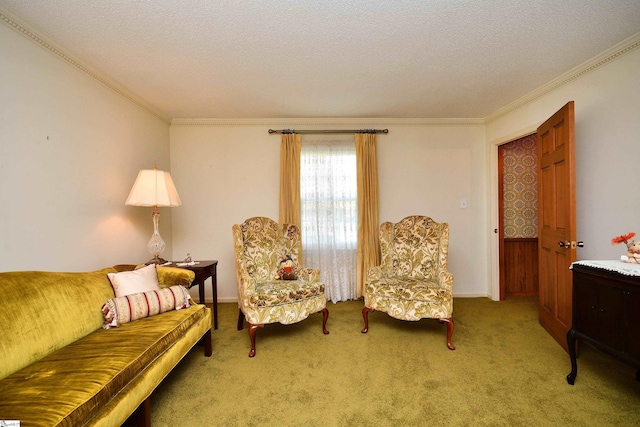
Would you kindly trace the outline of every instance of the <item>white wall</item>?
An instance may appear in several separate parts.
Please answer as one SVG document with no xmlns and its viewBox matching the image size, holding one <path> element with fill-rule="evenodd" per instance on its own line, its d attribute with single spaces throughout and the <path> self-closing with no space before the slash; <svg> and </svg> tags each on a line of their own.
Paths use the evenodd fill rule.
<svg viewBox="0 0 640 427">
<path fill-rule="evenodd" d="M 171 128 L 171 160 L 173 175 L 184 205 L 173 212 L 174 258 L 183 258 L 188 251 L 196 259 L 219 259 L 218 274 L 219 301 L 234 301 L 237 297 L 231 226 L 253 216 L 266 216 L 277 220 L 279 197 L 279 154 L 280 136 L 266 133 L 270 127 L 288 127 L 268 123 L 226 124 L 174 124 Z M 454 290 L 457 296 L 488 295 L 488 268 L 486 228 L 486 155 L 483 125 L 387 125 L 381 122 L 380 126 L 389 128 L 389 134 L 378 135 L 378 150 L 380 193 L 380 221 L 396 222 L 408 215 L 423 214 L 431 216 L 437 221 L 448 221 L 451 229 L 450 252 L 450 269 L 454 275 Z M 344 128 L 325 119 L 320 126 L 306 126 L 306 128 Z M 468 209 L 460 209 L 460 199 L 467 199 Z M 366 126 L 349 126 L 349 128 L 372 128 L 368 122 Z M 207 284 L 206 299 L 211 300 L 210 288 Z"/>
<path fill-rule="evenodd" d="M 409 215 L 428 215 L 438 222 L 448 222 L 450 227 L 449 268 L 454 276 L 454 296 L 485 296 L 489 295 L 487 244 L 487 224 L 485 192 L 486 158 L 484 147 L 484 125 L 425 125 L 421 126 L 389 126 L 390 134 L 378 136 L 378 157 L 380 196 L 380 222 L 396 222 Z M 467 208 L 460 208 L 462 199 L 467 201 Z"/>
<path fill-rule="evenodd" d="M 264 216 L 278 220 L 279 194 L 279 137 L 268 135 L 265 127 L 255 126 L 244 126 L 172 125 L 171 130 L 171 155 L 172 175 L 184 206 L 173 209 L 173 254 L 175 259 L 184 259 L 189 252 L 194 260 L 217 260 L 218 301 L 233 301 L 237 299 L 232 233 L 231 228 L 233 224 L 240 223 L 251 216 Z M 206 285 L 206 301 L 212 301 L 210 279 Z"/>
<path fill-rule="evenodd" d="M 640 191 L 636 182 L 640 156 L 640 86 L 638 78 L 640 74 L 640 48 L 631 51 L 527 104 L 487 123 L 487 140 L 492 148 L 496 143 L 506 142 L 516 136 L 533 130 L 569 101 L 575 101 L 577 239 L 585 241 L 585 247 L 577 251 L 577 259 L 617 259 L 626 252 L 624 245 L 611 247 L 610 238 L 632 231 L 640 234 Z"/>
<path fill-rule="evenodd" d="M 157 164 L 159 169 L 169 168 L 169 125 L 8 27 L 0 24 L 0 122 L 2 126 L 0 140 L 0 271 L 31 270 L 86 271 L 121 263 L 139 263 L 151 258 L 145 247 L 152 233 L 151 208 L 125 207 L 124 202 L 139 170 Z M 161 233 L 168 243 L 168 253 L 171 253 L 171 215 L 162 209 Z"/>
</svg>

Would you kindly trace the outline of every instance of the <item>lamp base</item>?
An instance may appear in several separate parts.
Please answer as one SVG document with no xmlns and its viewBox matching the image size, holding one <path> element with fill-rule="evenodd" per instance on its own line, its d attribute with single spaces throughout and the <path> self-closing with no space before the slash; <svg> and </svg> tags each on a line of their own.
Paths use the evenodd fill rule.
<svg viewBox="0 0 640 427">
<path fill-rule="evenodd" d="M 169 262 L 158 256 L 155 256 L 155 257 L 146 262 L 145 265 L 155 264 L 157 265 L 161 265 L 166 263 Z"/>
</svg>

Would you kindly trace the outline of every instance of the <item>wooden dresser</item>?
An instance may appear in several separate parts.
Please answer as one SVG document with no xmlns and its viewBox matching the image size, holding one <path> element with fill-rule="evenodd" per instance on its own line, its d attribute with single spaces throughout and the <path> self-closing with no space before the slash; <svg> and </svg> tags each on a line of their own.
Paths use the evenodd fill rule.
<svg viewBox="0 0 640 427">
<path fill-rule="evenodd" d="M 576 341 L 581 340 L 638 369 L 636 379 L 640 380 L 640 265 L 627 263 L 620 261 L 579 261 L 571 265 L 573 273 L 573 324 L 567 335 L 567 339 L 572 369 L 567 376 L 568 383 L 573 385 L 577 374 L 576 349 Z"/>
</svg>

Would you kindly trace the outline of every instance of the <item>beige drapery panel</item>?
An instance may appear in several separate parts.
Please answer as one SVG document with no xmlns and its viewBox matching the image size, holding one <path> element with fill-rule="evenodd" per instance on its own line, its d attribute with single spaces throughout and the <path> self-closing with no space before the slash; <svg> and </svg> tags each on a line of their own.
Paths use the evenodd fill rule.
<svg viewBox="0 0 640 427">
<path fill-rule="evenodd" d="M 368 268 L 379 264 L 380 256 L 378 227 L 379 223 L 379 188 L 378 184 L 376 134 L 355 134 L 356 149 L 358 208 L 358 231 L 356 284 L 357 282 L 357 297 L 363 296 L 365 283 Z"/>
<path fill-rule="evenodd" d="M 286 224 L 293 224 L 300 228 L 301 224 L 300 201 L 300 166 L 301 144 L 301 134 L 283 134 L 281 142 L 280 161 L 280 192 L 279 215 L 279 223 Z"/>
</svg>

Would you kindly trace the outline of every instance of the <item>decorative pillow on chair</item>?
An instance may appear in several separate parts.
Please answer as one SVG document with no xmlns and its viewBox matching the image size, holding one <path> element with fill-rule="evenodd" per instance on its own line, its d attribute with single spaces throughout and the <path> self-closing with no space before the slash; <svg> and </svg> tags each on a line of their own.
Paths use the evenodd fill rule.
<svg viewBox="0 0 640 427">
<path fill-rule="evenodd" d="M 290 255 L 285 255 L 285 257 L 280 261 L 278 271 L 278 279 L 283 280 L 297 280 L 297 269 L 293 260 Z"/>
<path fill-rule="evenodd" d="M 190 307 L 190 295 L 186 288 L 178 285 L 167 288 L 113 298 L 106 301 L 102 308 L 104 319 L 103 329 L 107 329 L 119 326 L 125 323 L 173 310 L 177 310 Z"/>
<path fill-rule="evenodd" d="M 116 273 L 109 273 L 107 274 L 115 293 L 115 297 L 119 297 L 127 295 L 141 293 L 151 291 L 160 290 L 157 274 L 156 266 L 155 264 L 151 264 L 142 268 L 131 271 L 127 271 Z"/>
</svg>

